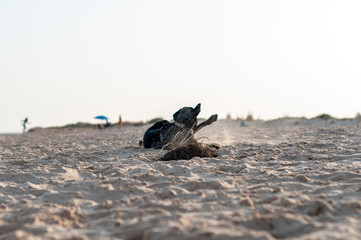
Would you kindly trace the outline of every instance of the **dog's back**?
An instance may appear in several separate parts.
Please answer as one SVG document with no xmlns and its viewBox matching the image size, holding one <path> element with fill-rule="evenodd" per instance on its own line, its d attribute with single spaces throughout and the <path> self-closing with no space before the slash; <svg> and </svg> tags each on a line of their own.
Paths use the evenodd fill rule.
<svg viewBox="0 0 361 240">
<path fill-rule="evenodd" d="M 143 137 L 143 140 L 144 148 L 160 148 L 162 147 L 161 138 L 161 132 L 164 126 L 170 124 L 167 120 L 163 120 L 163 121 L 156 122 L 155 124 L 146 131 Z"/>
</svg>

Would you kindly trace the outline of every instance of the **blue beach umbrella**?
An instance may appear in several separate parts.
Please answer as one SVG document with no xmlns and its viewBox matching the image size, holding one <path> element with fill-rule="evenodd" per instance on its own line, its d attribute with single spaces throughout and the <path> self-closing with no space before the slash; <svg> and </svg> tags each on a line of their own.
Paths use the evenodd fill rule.
<svg viewBox="0 0 361 240">
<path fill-rule="evenodd" d="M 107 117 L 103 115 L 100 115 L 93 118 L 103 120 L 108 120 L 108 117 Z"/>
</svg>

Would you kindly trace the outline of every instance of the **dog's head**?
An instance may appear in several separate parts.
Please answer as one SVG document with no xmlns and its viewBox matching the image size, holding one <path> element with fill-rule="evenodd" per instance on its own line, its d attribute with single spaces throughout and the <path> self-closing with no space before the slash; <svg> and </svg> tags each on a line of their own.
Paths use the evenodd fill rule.
<svg viewBox="0 0 361 240">
<path fill-rule="evenodd" d="M 174 121 L 183 125 L 187 127 L 187 128 L 191 128 L 197 125 L 197 117 L 200 112 L 200 110 L 201 104 L 199 103 L 195 108 L 189 107 L 184 107 L 177 111 L 173 116 Z"/>
</svg>

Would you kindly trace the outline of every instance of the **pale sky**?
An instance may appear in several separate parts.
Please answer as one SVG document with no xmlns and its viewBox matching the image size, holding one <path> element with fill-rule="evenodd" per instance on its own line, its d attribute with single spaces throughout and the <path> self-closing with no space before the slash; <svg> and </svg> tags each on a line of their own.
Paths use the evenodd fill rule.
<svg viewBox="0 0 361 240">
<path fill-rule="evenodd" d="M 234 117 L 245 117 L 250 111 L 256 118 L 271 119 L 286 116 L 298 116 L 313 117 L 322 113 L 328 113 L 336 117 L 354 117 L 361 109 L 361 1 L 315 1 L 285 1 L 197 0 L 142 0 L 123 1 L 65 0 L 60 1 L 38 0 L 0 0 L 0 132 L 22 132 L 21 120 L 28 117 L 32 127 L 58 126 L 81 121 L 95 123 L 94 116 L 102 114 L 110 117 L 111 122 L 116 122 L 120 113 L 125 121 L 146 121 L 156 117 L 171 119 L 173 113 L 183 106 L 193 106 L 202 102 L 201 118 L 216 113 L 223 119 L 229 112 Z"/>
</svg>

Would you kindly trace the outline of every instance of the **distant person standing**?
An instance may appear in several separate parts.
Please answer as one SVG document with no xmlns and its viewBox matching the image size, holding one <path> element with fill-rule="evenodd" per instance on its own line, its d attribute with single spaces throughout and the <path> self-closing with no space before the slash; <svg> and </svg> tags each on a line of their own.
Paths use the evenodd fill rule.
<svg viewBox="0 0 361 240">
<path fill-rule="evenodd" d="M 23 133 L 25 133 L 27 128 L 28 120 L 27 116 L 23 121 L 22 126 L 23 124 Z"/>
<path fill-rule="evenodd" d="M 122 120 L 121 115 L 119 115 L 118 128 L 121 128 L 122 126 Z"/>
</svg>

